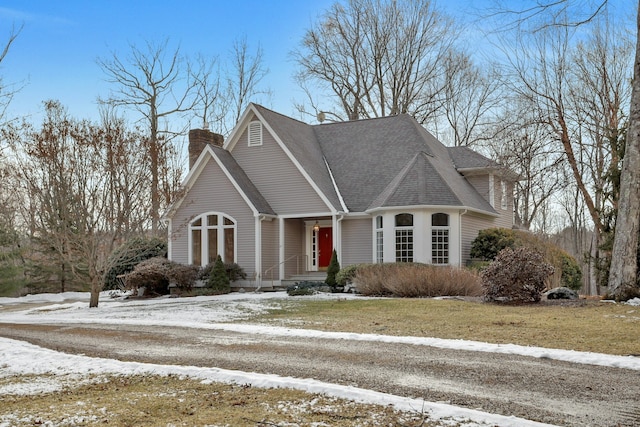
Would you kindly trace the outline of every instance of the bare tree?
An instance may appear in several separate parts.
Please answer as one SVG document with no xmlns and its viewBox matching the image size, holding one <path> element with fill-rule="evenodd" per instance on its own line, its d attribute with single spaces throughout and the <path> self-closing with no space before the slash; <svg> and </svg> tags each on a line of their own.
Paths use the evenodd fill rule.
<svg viewBox="0 0 640 427">
<path fill-rule="evenodd" d="M 561 147 L 579 196 L 584 204 L 595 228 L 593 249 L 597 266 L 603 254 L 599 252 L 611 223 L 611 212 L 615 211 L 617 200 L 615 180 L 611 178 L 619 168 L 621 142 L 625 131 L 624 110 L 628 102 L 628 69 L 629 47 L 625 37 L 613 31 L 615 27 L 604 13 L 590 15 L 588 25 L 568 14 L 567 1 L 560 1 L 554 4 L 560 8 L 542 21 L 520 21 L 516 35 L 510 34 L 506 37 L 516 41 L 504 50 L 510 61 L 505 82 L 514 91 L 529 101 L 529 108 L 536 113 L 538 123 L 548 127 Z M 582 42 L 576 45 L 574 36 L 578 20 L 581 26 Z"/>
<path fill-rule="evenodd" d="M 562 150 L 550 143 L 554 137 L 547 127 L 537 122 L 536 117 L 528 107 L 528 102 L 519 102 L 517 98 L 511 100 L 513 109 L 503 112 L 503 117 L 499 117 L 496 126 L 497 130 L 491 131 L 492 138 L 487 138 L 483 145 L 487 147 L 493 158 L 497 159 L 501 164 L 518 174 L 520 178 L 515 184 L 514 191 L 514 206 L 515 222 L 518 227 L 529 230 L 536 221 L 541 212 L 558 190 L 567 185 L 563 175 L 563 155 Z"/>
<path fill-rule="evenodd" d="M 303 87 L 309 89 L 312 84 L 330 94 L 334 105 L 324 105 L 319 111 L 329 111 L 337 118 L 350 120 L 407 113 L 412 115 L 423 124 L 439 107 L 443 93 L 446 68 L 446 59 L 456 37 L 456 32 L 450 19 L 438 11 L 429 0 L 414 1 L 350 0 L 344 5 L 336 2 L 319 22 L 307 31 L 300 48 L 293 54 L 301 69 L 296 77 Z M 305 105 L 298 105 L 303 113 L 306 109 Z M 321 107 L 312 99 L 312 106 Z"/>
<path fill-rule="evenodd" d="M 180 55 L 179 48 L 169 50 L 168 39 L 156 44 L 147 41 L 144 50 L 130 44 L 131 51 L 129 56 L 123 60 L 115 51 L 111 58 L 98 60 L 99 65 L 107 76 L 109 82 L 113 83 L 116 88 L 105 103 L 131 108 L 139 112 L 145 121 L 149 134 L 147 150 L 150 162 L 151 184 L 151 224 L 154 234 L 158 234 L 161 205 L 160 178 L 161 163 L 163 151 L 171 150 L 166 148 L 175 134 L 170 132 L 166 121 L 169 117 L 192 110 L 196 99 L 193 95 L 195 84 L 191 79 L 192 74 L 185 67 L 189 66 Z"/>
<path fill-rule="evenodd" d="M 227 95 L 230 100 L 230 118 L 231 128 L 235 125 L 253 97 L 260 94 L 265 95 L 269 95 L 269 90 L 260 90 L 259 85 L 268 72 L 268 69 L 264 68 L 263 51 L 259 45 L 254 54 L 250 52 L 246 37 L 235 39 L 232 47 L 230 59 L 231 65 L 227 72 Z"/>
<path fill-rule="evenodd" d="M 626 145 L 620 185 L 620 195 L 609 279 L 609 291 L 618 298 L 624 299 L 634 293 L 638 293 L 638 266 L 637 259 L 640 228 L 640 35 L 637 35 L 634 66 L 634 72 L 629 119 L 629 129 L 626 141 Z M 638 3 L 636 29 L 640 32 L 640 2 Z"/>
<path fill-rule="evenodd" d="M 0 76 L 0 123 L 5 116 L 6 110 L 15 94 L 20 88 L 14 85 L 3 82 L 2 78 Z M 23 29 L 23 25 L 17 28 L 13 25 L 6 42 L 0 53 L 0 64 L 4 61 L 11 47 Z M 2 147 L 0 145 L 0 153 Z"/>
<path fill-rule="evenodd" d="M 466 53 L 451 51 L 448 55 L 445 62 L 447 66 L 444 78 L 444 88 L 441 111 L 437 112 L 436 116 L 444 116 L 453 133 L 453 146 L 468 146 L 481 141 L 496 138 L 488 130 L 493 127 L 497 119 L 497 112 L 501 110 L 500 105 L 504 99 L 504 95 L 501 90 L 503 85 L 500 81 L 498 70 L 491 70 L 487 73 L 474 64 Z"/>
<path fill-rule="evenodd" d="M 32 272 L 46 281 L 57 280 L 61 291 L 65 291 L 70 283 L 91 283 L 91 307 L 97 306 L 99 293 L 102 288 L 104 269 L 108 254 L 126 238 L 144 233 L 150 201 L 147 157 L 143 149 L 147 142 L 146 136 L 126 129 L 125 122 L 103 112 L 103 123 L 97 125 L 85 120 L 77 120 L 69 116 L 64 108 L 56 100 L 45 103 L 46 115 L 40 129 L 35 129 L 27 123 L 11 135 L 17 164 L 16 177 L 22 205 L 22 220 L 28 227 L 33 249 L 38 253 L 31 258 Z"/>
<path fill-rule="evenodd" d="M 211 124 L 216 129 L 222 129 L 225 125 L 225 118 L 227 115 L 229 103 L 225 91 L 224 79 L 222 75 L 218 58 L 214 57 L 207 57 L 199 53 L 194 62 L 195 66 L 191 69 L 192 75 L 196 90 L 196 101 L 194 110 L 202 124 L 202 128 L 208 129 Z"/>
</svg>

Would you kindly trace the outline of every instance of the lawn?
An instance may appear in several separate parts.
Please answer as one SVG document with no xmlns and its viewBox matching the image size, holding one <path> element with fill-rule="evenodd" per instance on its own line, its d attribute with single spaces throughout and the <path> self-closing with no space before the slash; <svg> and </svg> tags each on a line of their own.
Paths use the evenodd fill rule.
<svg viewBox="0 0 640 427">
<path fill-rule="evenodd" d="M 85 425 L 104 424 L 128 426 L 162 425 L 261 426 L 290 425 L 370 426 L 379 425 L 432 426 L 460 426 L 466 423 L 452 420 L 431 420 L 418 408 L 411 412 L 398 412 L 387 406 L 355 403 L 349 400 L 286 389 L 263 389 L 240 384 L 232 385 L 205 382 L 181 377 L 148 375 L 112 376 L 81 378 L 68 382 L 62 390 L 31 395 L 9 394 L 3 396 L 0 425 L 22 426 L 35 425 Z M 330 300 L 289 297 L 284 296 L 268 313 L 254 316 L 240 322 L 334 331 L 472 340 L 494 343 L 505 343 L 595 352 L 619 355 L 640 354 L 640 307 L 628 305 L 583 300 L 569 303 L 546 303 L 516 306 L 489 304 L 474 300 L 440 299 L 342 298 Z M 58 380 L 45 375 L 0 377 L 0 388 Z"/>
<path fill-rule="evenodd" d="M 272 389 L 256 388 L 244 385 L 211 384 L 175 376 L 138 375 L 98 377 L 53 393 L 40 393 L 36 395 L 4 395 L 0 419 L 0 425 L 22 426 L 45 425 L 57 426 L 102 424 L 137 427 L 146 426 L 273 426 L 290 425 L 373 426 L 385 425 L 428 426 L 443 425 L 429 423 L 424 415 L 418 412 L 402 413 L 389 406 L 361 404 L 342 399 L 287 389 Z M 24 381 L 36 380 L 43 381 L 43 377 L 24 378 Z"/>
<path fill-rule="evenodd" d="M 640 307 L 614 303 L 586 300 L 569 303 L 546 303 L 514 306 L 483 303 L 476 301 L 429 299 L 376 299 L 368 298 L 327 301 L 296 300 L 292 298 L 280 309 L 251 320 L 271 324 L 329 331 L 356 332 L 400 336 L 413 336 L 471 340 L 501 344 L 505 343 L 621 355 L 640 355 Z"/>
</svg>

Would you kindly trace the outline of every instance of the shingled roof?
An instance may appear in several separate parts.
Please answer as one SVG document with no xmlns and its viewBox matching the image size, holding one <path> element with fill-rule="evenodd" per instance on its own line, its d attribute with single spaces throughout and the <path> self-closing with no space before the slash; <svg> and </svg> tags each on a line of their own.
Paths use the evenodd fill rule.
<svg viewBox="0 0 640 427">
<path fill-rule="evenodd" d="M 276 214 L 267 201 L 237 162 L 228 151 L 218 146 L 210 145 L 210 147 L 241 189 L 259 213 L 263 214 L 274 215 Z"/>
<path fill-rule="evenodd" d="M 262 117 L 317 186 L 338 211 L 361 212 L 379 208 L 413 206 L 458 206 L 485 212 L 489 214 L 497 214 L 491 206 L 455 168 L 496 168 L 498 164 L 467 148 L 448 149 L 407 114 L 396 116 L 317 125 L 310 125 L 254 104 L 256 112 Z"/>
</svg>

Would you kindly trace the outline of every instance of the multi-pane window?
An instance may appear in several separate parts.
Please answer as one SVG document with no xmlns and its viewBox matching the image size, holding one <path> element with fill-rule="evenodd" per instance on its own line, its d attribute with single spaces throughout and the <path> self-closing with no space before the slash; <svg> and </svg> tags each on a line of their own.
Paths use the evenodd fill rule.
<svg viewBox="0 0 640 427">
<path fill-rule="evenodd" d="M 432 237 L 432 264 L 449 264 L 449 215 L 442 213 L 436 213 L 432 215 L 432 227 L 431 231 Z"/>
<path fill-rule="evenodd" d="M 204 266 L 215 261 L 219 253 L 225 263 L 231 263 L 235 262 L 236 230 L 236 222 L 231 218 L 219 213 L 208 213 L 196 217 L 189 225 L 191 241 L 190 252 L 192 264 Z"/>
<path fill-rule="evenodd" d="M 413 230 L 413 215 L 406 213 L 395 215 L 395 242 L 396 262 L 413 262 L 413 251 L 414 247 Z"/>
<path fill-rule="evenodd" d="M 383 228 L 383 216 L 376 216 L 376 229 L 375 233 L 376 239 L 376 263 L 384 263 L 384 251 Z"/>
</svg>

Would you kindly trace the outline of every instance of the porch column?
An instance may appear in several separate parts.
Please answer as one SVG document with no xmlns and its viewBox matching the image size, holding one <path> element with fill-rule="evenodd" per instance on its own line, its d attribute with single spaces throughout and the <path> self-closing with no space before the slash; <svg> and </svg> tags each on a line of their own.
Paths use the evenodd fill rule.
<svg viewBox="0 0 640 427">
<path fill-rule="evenodd" d="M 338 262 L 342 265 L 342 244 L 341 246 L 342 241 L 341 236 L 342 236 L 341 227 L 341 222 L 345 216 L 341 214 L 333 214 L 332 217 L 332 230 L 333 246 L 337 253 L 338 258 Z"/>
<path fill-rule="evenodd" d="M 285 237 L 284 222 L 284 218 L 280 217 L 278 218 L 279 232 L 279 268 L 278 266 L 279 275 L 278 279 L 281 281 L 284 277 L 285 271 L 284 258 L 285 260 Z"/>
<path fill-rule="evenodd" d="M 256 215 L 255 220 L 255 278 L 256 280 L 255 285 L 256 289 L 260 289 L 262 282 L 262 222 L 264 217 L 260 215 Z"/>
</svg>

